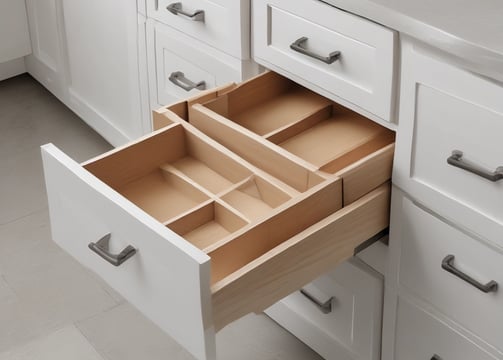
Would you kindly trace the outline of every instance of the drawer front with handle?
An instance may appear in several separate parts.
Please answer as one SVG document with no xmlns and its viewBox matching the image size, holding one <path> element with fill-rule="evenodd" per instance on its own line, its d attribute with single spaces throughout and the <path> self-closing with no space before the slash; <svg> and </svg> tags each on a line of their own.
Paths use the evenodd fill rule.
<svg viewBox="0 0 503 360">
<path fill-rule="evenodd" d="M 460 360 L 464 359 L 489 360 L 495 360 L 498 358 L 491 355 L 474 343 L 426 311 L 407 301 L 400 298 L 398 306 L 397 321 L 395 360 Z"/>
<path fill-rule="evenodd" d="M 381 325 L 382 311 L 383 283 L 382 277 L 365 265 L 356 260 L 351 260 L 339 265 L 336 269 L 314 281 L 266 310 L 267 314 L 320 354 L 325 360 L 380 360 Z"/>
<path fill-rule="evenodd" d="M 387 121 L 391 120 L 392 109 L 394 46 L 395 33 L 389 29 L 317 1 L 258 0 L 253 3 L 253 31 L 254 39 L 253 46 L 255 59 L 268 67 L 273 63 L 273 67 L 298 77 Z"/>
<path fill-rule="evenodd" d="M 349 141 L 351 160 L 348 164 L 346 153 L 335 152 L 346 159 L 341 168 L 340 160 L 330 158 L 328 171 L 334 169 L 334 160 L 339 166 L 331 173 L 313 170 L 314 166 L 268 146 L 266 139 L 253 145 L 254 154 L 271 156 L 275 166 L 271 172 L 247 162 L 188 123 L 183 117 L 190 116 L 188 107 L 202 107 L 196 102 L 221 97 L 234 107 L 241 108 L 246 103 L 233 96 L 230 100 L 221 93 L 230 87 L 204 92 L 192 101 L 177 103 L 156 113 L 155 117 L 164 117 L 163 128 L 138 140 L 79 165 L 52 145 L 45 145 L 42 150 L 54 240 L 82 263 L 96 272 L 136 307 L 199 359 L 215 359 L 215 331 L 246 314 L 263 310 L 353 255 L 356 248 L 389 225 L 389 182 L 393 146 L 391 138 L 367 119 L 354 119 L 362 128 L 356 129 L 336 112 L 330 118 L 314 116 L 324 126 L 333 121 L 340 136 Z M 295 105 L 307 108 L 307 120 L 299 119 L 302 125 L 313 125 L 312 107 L 317 108 L 316 114 L 328 115 L 334 106 L 313 95 L 306 96 L 305 89 L 293 88 L 289 84 L 273 103 L 265 105 L 252 98 L 255 105 L 247 110 L 263 112 L 264 119 L 290 108 L 289 102 L 299 96 L 308 102 Z M 260 84 L 273 88 L 285 82 L 271 73 L 248 82 L 247 88 Z M 290 136 L 300 123 L 294 122 L 293 128 L 286 127 Z M 375 136 L 384 142 L 375 148 Z M 325 160 L 326 151 L 316 152 Z M 369 176 L 369 170 L 381 169 Z M 281 125 L 281 137 L 286 136 Z"/>
<path fill-rule="evenodd" d="M 503 229 L 503 148 L 501 145 L 503 130 L 503 86 L 438 60 L 425 49 L 405 43 L 403 47 L 403 64 L 401 106 L 401 121 L 397 145 L 400 149 L 397 153 L 394 180 L 397 185 L 422 201 L 430 208 L 444 216 L 459 222 L 473 231 L 497 243 L 503 244 L 501 237 Z"/>
<path fill-rule="evenodd" d="M 502 310 L 503 296 L 501 286 L 503 282 L 503 266 L 501 262 L 502 250 L 488 246 L 421 209 L 406 197 L 403 201 L 402 244 L 399 279 L 401 283 L 420 297 L 426 300 L 442 312 L 486 341 L 503 350 L 503 314 Z"/>
<path fill-rule="evenodd" d="M 156 89 L 153 89 L 153 94 L 157 93 L 157 98 L 153 102 L 152 106 L 161 105 L 166 105 L 197 94 L 201 91 L 234 81 L 240 81 L 242 76 L 242 62 L 229 56 L 224 55 L 209 47 L 192 44 L 188 36 L 158 22 L 148 22 L 148 35 L 151 43 L 150 56 L 156 67 L 155 79 L 151 79 Z"/>
<path fill-rule="evenodd" d="M 173 0 L 152 0 L 147 2 L 147 12 L 148 16 L 174 28 L 192 37 L 192 43 L 203 42 L 238 59 L 249 59 L 249 0 L 185 0 L 181 1 Z"/>
</svg>

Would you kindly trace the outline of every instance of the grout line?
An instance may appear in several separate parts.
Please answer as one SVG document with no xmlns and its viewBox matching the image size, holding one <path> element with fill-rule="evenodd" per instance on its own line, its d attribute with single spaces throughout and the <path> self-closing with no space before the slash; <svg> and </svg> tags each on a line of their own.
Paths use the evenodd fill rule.
<svg viewBox="0 0 503 360">
<path fill-rule="evenodd" d="M 48 206 L 45 206 L 45 207 L 35 210 L 29 213 L 3 223 L 0 223 L 0 227 L 6 225 L 8 225 L 34 215 L 42 212 L 48 210 Z"/>
</svg>

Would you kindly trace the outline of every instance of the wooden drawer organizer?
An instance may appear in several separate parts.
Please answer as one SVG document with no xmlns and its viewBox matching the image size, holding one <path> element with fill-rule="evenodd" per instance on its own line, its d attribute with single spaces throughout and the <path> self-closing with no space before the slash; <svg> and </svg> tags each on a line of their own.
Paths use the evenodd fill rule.
<svg viewBox="0 0 503 360">
<path fill-rule="evenodd" d="M 161 128 L 170 119 L 187 121 L 243 158 L 289 185 L 298 190 L 305 188 L 307 179 L 301 172 L 307 170 L 317 174 L 323 178 L 340 177 L 344 179 L 344 203 L 349 204 L 387 180 L 391 171 L 394 146 L 394 133 L 370 120 L 327 99 L 273 72 L 267 72 L 239 85 L 232 85 L 208 92 L 199 97 L 161 109 L 154 114 L 154 128 Z"/>
<path fill-rule="evenodd" d="M 215 359 L 215 331 L 248 313 L 261 311 L 298 289 L 353 255 L 356 248 L 389 225 L 389 182 L 393 152 L 393 133 L 273 73 L 267 73 L 239 86 L 233 85 L 205 92 L 196 98 L 166 107 L 154 114 L 156 125 L 160 129 L 136 141 L 81 164 L 76 163 L 52 145 L 45 145 L 42 150 L 54 240 L 82 263 L 92 269 L 136 307 L 199 359 Z M 90 242 L 109 237 L 108 252 L 115 253 L 133 247 L 137 252 L 117 268 L 112 266 L 88 248 Z"/>
</svg>

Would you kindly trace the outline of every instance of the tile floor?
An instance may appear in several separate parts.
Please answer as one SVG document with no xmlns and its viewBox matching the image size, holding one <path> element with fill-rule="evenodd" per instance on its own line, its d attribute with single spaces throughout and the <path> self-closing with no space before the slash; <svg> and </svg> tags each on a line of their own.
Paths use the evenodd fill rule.
<svg viewBox="0 0 503 360">
<path fill-rule="evenodd" d="M 79 162 L 111 148 L 105 141 L 27 74 L 15 78 L 0 82 L 0 360 L 128 360 L 139 359 L 188 360 L 193 358 L 133 308 L 120 296 L 58 248 L 50 239 L 50 231 L 39 146 L 51 141 Z M 320 357 L 264 315 L 249 315 L 223 329 L 217 336 L 218 359 L 263 360 L 320 360 Z"/>
</svg>

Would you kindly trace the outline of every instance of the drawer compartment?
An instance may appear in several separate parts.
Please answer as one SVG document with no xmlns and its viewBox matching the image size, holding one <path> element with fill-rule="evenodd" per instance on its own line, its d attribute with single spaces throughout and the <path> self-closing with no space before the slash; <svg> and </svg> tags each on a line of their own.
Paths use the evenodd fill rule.
<svg viewBox="0 0 503 360">
<path fill-rule="evenodd" d="M 343 204 L 342 175 L 318 171 L 315 166 L 274 151 L 265 138 L 254 146 L 257 153 L 273 156 L 277 163 L 272 173 L 263 167 L 251 164 L 182 119 L 189 116 L 189 109 L 200 105 L 185 101 L 155 113 L 156 120 L 162 119 L 163 128 L 123 147 L 111 151 L 80 165 L 74 162 L 52 145 L 45 145 L 42 150 L 54 240 L 82 263 L 96 272 L 136 307 L 199 359 L 215 359 L 215 331 L 248 313 L 261 311 L 353 255 L 355 248 L 388 226 L 390 169 L 377 185 L 365 185 L 367 192 L 350 203 Z M 382 167 L 380 149 L 341 170 L 343 174 L 352 172 L 355 182 L 368 183 L 360 168 Z M 197 99 L 207 101 L 230 87 L 203 92 Z M 114 268 L 106 259 L 115 258 L 121 264 Z"/>
<path fill-rule="evenodd" d="M 489 354 L 474 343 L 426 311 L 407 301 L 400 298 L 398 303 L 395 355 L 395 360 L 423 360 L 427 359 L 438 360 L 451 360 L 466 359 L 489 360 L 496 360 L 497 358 Z"/>
<path fill-rule="evenodd" d="M 447 255 L 453 255 L 451 266 L 470 277 L 479 284 L 487 284 L 493 281 L 503 285 L 503 266 L 501 262 L 502 250 L 488 246 L 421 209 L 411 201 L 404 198 L 402 212 L 403 216 L 401 237 L 402 243 L 399 278 L 402 285 L 406 287 L 467 329 L 494 346 L 503 351 L 503 314 L 501 310 L 503 302 L 503 295 L 500 288 L 485 293 L 469 282 L 443 269 L 441 264 L 448 261 Z"/>
<path fill-rule="evenodd" d="M 344 204 L 350 203 L 388 179 L 392 164 L 394 137 L 393 132 L 273 72 L 268 72 L 233 88 L 223 90 L 221 94 L 207 101 L 200 99 L 200 104 L 194 104 L 188 108 L 188 119 L 190 123 L 253 164 L 262 168 L 297 189 L 305 185 L 295 183 L 302 178 L 292 176 L 290 172 L 278 169 L 277 153 L 306 168 L 326 174 L 332 174 L 344 178 Z M 364 178 L 368 173 L 372 173 L 372 178 Z"/>
<path fill-rule="evenodd" d="M 256 0 L 253 5 L 254 57 L 265 65 L 291 74 L 334 95 L 360 107 L 385 120 L 390 121 L 392 109 L 394 41 L 395 36 L 393 31 L 364 19 L 357 17 L 318 1 Z"/>
<path fill-rule="evenodd" d="M 190 43 L 203 42 L 238 59 L 249 59 L 249 2 L 242 0 L 185 0 L 181 2 L 174 0 L 147 1 L 147 16 L 157 20 L 191 37 Z M 196 13 L 200 15 L 191 18 L 183 13 L 191 15 Z"/>
<path fill-rule="evenodd" d="M 350 260 L 341 264 L 327 274 L 317 279 L 302 289 L 304 293 L 297 291 L 266 310 L 267 314 L 327 360 L 380 360 L 381 327 L 383 292 L 383 278 L 367 266 L 356 260 Z"/>
</svg>

